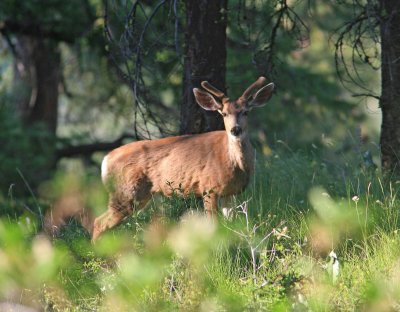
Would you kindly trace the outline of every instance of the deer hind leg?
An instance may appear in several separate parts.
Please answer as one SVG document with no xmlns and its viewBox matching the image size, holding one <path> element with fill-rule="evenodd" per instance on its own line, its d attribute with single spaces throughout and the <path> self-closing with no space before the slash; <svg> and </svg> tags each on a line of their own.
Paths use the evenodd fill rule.
<svg viewBox="0 0 400 312">
<path fill-rule="evenodd" d="M 134 210 L 143 208 L 146 205 L 147 201 L 142 201 L 133 204 L 132 201 L 122 201 L 112 198 L 111 198 L 109 202 L 108 209 L 107 211 L 95 219 L 93 228 L 92 239 L 94 243 L 103 232 L 116 226 L 133 213 Z"/>
<path fill-rule="evenodd" d="M 217 218 L 218 202 L 218 198 L 217 194 L 213 193 L 212 193 L 204 196 L 203 199 L 204 208 L 207 214 L 210 218 L 215 220 Z"/>
</svg>

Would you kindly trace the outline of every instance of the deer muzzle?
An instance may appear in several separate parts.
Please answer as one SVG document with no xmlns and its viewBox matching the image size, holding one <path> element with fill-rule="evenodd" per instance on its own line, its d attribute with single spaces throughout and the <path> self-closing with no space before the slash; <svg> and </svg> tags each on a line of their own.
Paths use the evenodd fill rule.
<svg viewBox="0 0 400 312">
<path fill-rule="evenodd" d="M 242 128 L 239 126 L 234 126 L 231 130 L 231 134 L 236 137 L 240 136 L 242 133 Z"/>
</svg>

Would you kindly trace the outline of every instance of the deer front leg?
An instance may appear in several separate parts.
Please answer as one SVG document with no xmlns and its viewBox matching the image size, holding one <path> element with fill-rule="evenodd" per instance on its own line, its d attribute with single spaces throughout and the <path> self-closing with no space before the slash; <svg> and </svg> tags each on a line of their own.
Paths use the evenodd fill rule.
<svg viewBox="0 0 400 312">
<path fill-rule="evenodd" d="M 102 233 L 108 229 L 112 228 L 120 223 L 127 215 L 113 209 L 108 209 L 107 211 L 95 219 L 93 227 L 92 239 L 92 243 L 96 241 L 100 235 Z"/>
<path fill-rule="evenodd" d="M 217 194 L 213 193 L 212 193 L 205 195 L 203 198 L 204 208 L 208 216 L 209 217 L 214 220 L 218 219 L 217 218 L 218 201 L 218 197 Z"/>
<path fill-rule="evenodd" d="M 97 218 L 94 221 L 92 237 L 92 242 L 95 242 L 98 238 L 103 232 L 116 226 L 122 222 L 126 218 L 132 214 L 134 210 L 138 210 L 142 208 L 147 204 L 147 199 L 142 201 L 134 204 L 134 207 L 131 206 L 130 202 L 126 202 L 123 206 L 119 201 L 111 199 L 108 206 L 108 210 Z"/>
</svg>

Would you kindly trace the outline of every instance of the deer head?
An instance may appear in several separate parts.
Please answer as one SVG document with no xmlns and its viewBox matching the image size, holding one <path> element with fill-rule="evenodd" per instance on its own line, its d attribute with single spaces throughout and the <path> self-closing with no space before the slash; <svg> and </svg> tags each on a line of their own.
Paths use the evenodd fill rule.
<svg viewBox="0 0 400 312">
<path fill-rule="evenodd" d="M 225 129 L 229 137 L 236 139 L 241 139 L 247 135 L 247 115 L 250 110 L 256 107 L 260 107 L 264 106 L 271 96 L 274 89 L 274 84 L 272 83 L 265 85 L 266 78 L 261 77 L 252 84 L 251 84 L 237 100 L 232 101 L 222 92 L 214 87 L 206 81 L 201 82 L 202 87 L 209 92 L 206 92 L 195 87 L 193 90 L 197 103 L 204 109 L 210 111 L 218 111 L 222 116 L 224 121 Z"/>
</svg>

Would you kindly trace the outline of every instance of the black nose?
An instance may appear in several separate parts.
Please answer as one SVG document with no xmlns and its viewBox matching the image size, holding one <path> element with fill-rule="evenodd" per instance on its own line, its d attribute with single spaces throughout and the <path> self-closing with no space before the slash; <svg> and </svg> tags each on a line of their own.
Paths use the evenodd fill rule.
<svg viewBox="0 0 400 312">
<path fill-rule="evenodd" d="M 242 128 L 240 126 L 236 126 L 231 129 L 231 134 L 235 136 L 239 136 L 242 132 Z"/>
</svg>

